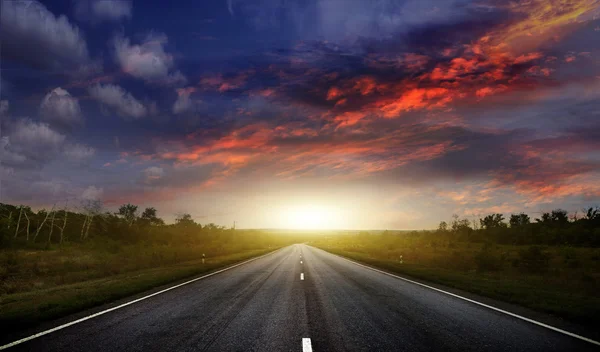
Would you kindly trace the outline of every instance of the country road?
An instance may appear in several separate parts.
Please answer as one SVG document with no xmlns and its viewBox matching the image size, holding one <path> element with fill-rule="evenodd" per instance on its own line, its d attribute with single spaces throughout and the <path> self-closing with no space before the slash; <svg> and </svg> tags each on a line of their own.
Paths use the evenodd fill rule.
<svg viewBox="0 0 600 352">
<path fill-rule="evenodd" d="M 17 345 L 8 350 L 18 351 L 311 351 L 367 351 L 596 351 L 597 346 L 436 291 L 371 270 L 307 245 L 294 245 L 232 269 Z"/>
</svg>

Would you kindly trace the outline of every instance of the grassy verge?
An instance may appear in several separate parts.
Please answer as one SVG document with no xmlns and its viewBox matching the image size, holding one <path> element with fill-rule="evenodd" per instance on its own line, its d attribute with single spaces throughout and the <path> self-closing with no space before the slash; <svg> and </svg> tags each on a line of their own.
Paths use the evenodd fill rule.
<svg viewBox="0 0 600 352">
<path fill-rule="evenodd" d="M 263 250 L 255 250 L 209 258 L 204 265 L 199 261 L 191 261 L 169 266 L 134 271 L 103 278 L 56 286 L 50 288 L 10 294 L 0 296 L 0 331 L 15 331 L 33 326 L 43 321 L 51 320 L 142 292 L 164 284 L 210 272 L 223 267 L 264 254 L 274 249 L 265 249 Z"/>
<path fill-rule="evenodd" d="M 539 311 L 559 316 L 575 322 L 591 326 L 600 326 L 600 295 L 577 289 L 567 281 L 562 282 L 540 275 L 529 275 L 523 274 L 519 276 L 500 272 L 492 273 L 484 273 L 472 271 L 463 271 L 432 266 L 409 263 L 401 264 L 396 260 L 377 258 L 364 253 L 339 249 L 331 246 L 315 245 L 318 247 L 329 252 L 392 272 L 402 274 L 459 289 L 495 299 L 516 304 Z"/>
</svg>

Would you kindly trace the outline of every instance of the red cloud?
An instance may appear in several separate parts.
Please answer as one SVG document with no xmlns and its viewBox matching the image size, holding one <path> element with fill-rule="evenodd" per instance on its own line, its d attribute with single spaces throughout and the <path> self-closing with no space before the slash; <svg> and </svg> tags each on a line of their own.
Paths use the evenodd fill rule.
<svg viewBox="0 0 600 352">
<path fill-rule="evenodd" d="M 233 175 L 244 168 L 258 170 L 266 175 L 277 175 L 281 177 L 297 177 L 303 175 L 316 175 L 325 170 L 328 177 L 361 177 L 394 169 L 412 162 L 432 160 L 469 147 L 457 143 L 451 134 L 444 138 L 442 122 L 426 132 L 439 132 L 443 137 L 429 139 L 406 126 L 386 131 L 372 127 L 377 123 L 390 123 L 400 121 L 406 112 L 422 112 L 423 125 L 440 122 L 428 117 L 441 111 L 448 111 L 460 104 L 487 104 L 488 97 L 521 90 L 529 90 L 548 84 L 553 68 L 559 62 L 553 57 L 546 57 L 539 44 L 555 36 L 558 30 L 577 23 L 580 16 L 593 7 L 590 1 L 558 2 L 542 0 L 532 0 L 517 6 L 511 3 L 506 6 L 509 11 L 518 12 L 520 20 L 499 26 L 468 45 L 457 45 L 431 57 L 414 53 L 378 56 L 373 54 L 365 58 L 368 73 L 349 78 L 346 71 L 324 73 L 317 69 L 303 69 L 310 61 L 295 57 L 283 67 L 272 65 L 265 70 L 271 77 L 280 79 L 280 85 L 265 89 L 254 89 L 248 94 L 266 97 L 285 94 L 286 88 L 300 80 L 311 80 L 315 83 L 306 90 L 318 95 L 319 108 L 326 106 L 324 111 L 305 113 L 303 123 L 289 123 L 282 112 L 281 122 L 255 123 L 232 130 L 226 135 L 215 138 L 205 135 L 189 135 L 184 146 L 168 147 L 156 154 L 157 158 L 171 160 L 181 165 L 218 164 L 225 168 L 209 184 Z M 552 196 L 561 197 L 576 194 L 600 194 L 600 189 L 589 182 L 575 186 L 573 182 L 595 170 L 595 166 L 571 161 L 564 155 L 551 154 L 553 145 L 538 146 L 514 145 L 506 150 L 507 155 L 513 153 L 521 164 L 485 175 L 495 180 L 491 186 L 515 188 L 518 192 L 540 201 Z M 200 87 L 221 92 L 246 87 L 253 72 L 249 71 L 226 77 L 219 75 L 205 77 L 200 82 Z M 290 105 L 303 107 L 306 102 L 293 101 Z"/>
<path fill-rule="evenodd" d="M 236 89 L 244 87 L 251 76 L 255 74 L 255 70 L 246 70 L 248 71 L 241 72 L 233 76 L 225 77 L 221 74 L 210 76 L 203 77 L 198 84 L 205 90 L 215 90 L 222 93 L 227 91 Z"/>
</svg>

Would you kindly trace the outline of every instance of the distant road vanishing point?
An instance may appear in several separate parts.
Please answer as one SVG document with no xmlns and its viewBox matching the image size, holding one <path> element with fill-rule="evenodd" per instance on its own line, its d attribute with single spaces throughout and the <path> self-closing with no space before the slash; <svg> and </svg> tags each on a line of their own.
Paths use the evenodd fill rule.
<svg viewBox="0 0 600 352">
<path fill-rule="evenodd" d="M 376 271 L 304 244 L 290 246 L 255 260 L 107 312 L 32 339 L 22 340 L 7 350 L 22 351 L 359 351 L 596 351 L 600 349 L 593 341 L 586 341 L 472 302 Z"/>
</svg>

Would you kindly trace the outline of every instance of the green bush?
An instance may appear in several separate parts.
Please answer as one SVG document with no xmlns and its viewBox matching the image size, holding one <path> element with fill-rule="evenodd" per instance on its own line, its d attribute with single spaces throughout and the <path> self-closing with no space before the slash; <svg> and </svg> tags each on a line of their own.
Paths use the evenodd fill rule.
<svg viewBox="0 0 600 352">
<path fill-rule="evenodd" d="M 484 245 L 482 249 L 476 254 L 475 258 L 476 268 L 478 272 L 497 271 L 501 269 L 503 265 L 503 261 L 500 255 L 495 252 L 489 245 Z"/>
<path fill-rule="evenodd" d="M 520 251 L 517 264 L 520 270 L 532 273 L 542 273 L 547 271 L 550 258 L 548 254 L 544 252 L 540 246 L 530 246 L 525 249 Z"/>
</svg>

